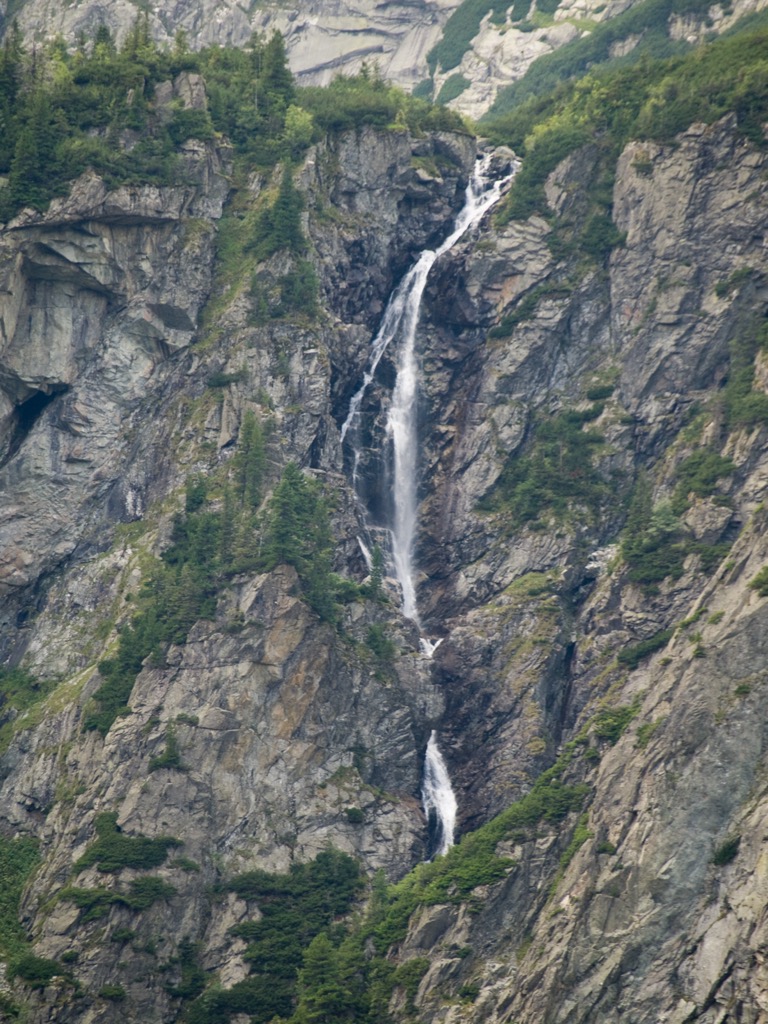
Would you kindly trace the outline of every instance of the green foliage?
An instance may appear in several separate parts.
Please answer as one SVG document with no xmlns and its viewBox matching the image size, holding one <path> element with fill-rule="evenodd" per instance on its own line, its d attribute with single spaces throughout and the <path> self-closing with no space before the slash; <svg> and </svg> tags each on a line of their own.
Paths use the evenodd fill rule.
<svg viewBox="0 0 768 1024">
<path fill-rule="evenodd" d="M 206 384 L 208 388 L 218 388 L 230 386 L 230 384 L 244 382 L 247 378 L 247 372 L 244 368 L 228 373 L 220 371 L 214 373 L 207 379 Z"/>
<path fill-rule="evenodd" d="M 148 767 L 149 773 L 161 769 L 170 769 L 184 772 L 188 770 L 186 766 L 182 763 L 177 737 L 173 726 L 168 726 L 166 733 L 166 747 L 162 754 L 151 759 Z"/>
<path fill-rule="evenodd" d="M 731 429 L 753 426 L 768 422 L 768 395 L 754 390 L 755 358 L 759 350 L 768 346 L 768 321 L 761 317 L 750 319 L 738 326 L 729 342 L 730 361 L 727 381 L 723 391 L 723 403 L 727 426 Z"/>
<path fill-rule="evenodd" d="M 280 300 L 278 308 L 274 312 L 273 316 L 287 316 L 300 314 L 310 319 L 315 319 L 318 311 L 318 278 L 312 263 L 305 259 L 299 259 L 293 268 L 284 275 L 280 282 Z"/>
<path fill-rule="evenodd" d="M 210 137 L 212 128 L 205 112 L 177 110 L 171 120 L 155 116 L 155 85 L 182 70 L 172 54 L 158 49 L 149 37 L 143 19 L 139 18 L 120 49 L 102 36 L 70 53 L 57 39 L 36 50 L 33 60 L 28 57 L 18 37 L 5 43 L 0 68 L 0 108 L 4 130 L 0 139 L 0 171 L 9 174 L 8 187 L 2 196 L 0 216 L 7 217 L 24 204 L 43 210 L 52 196 L 65 192 L 68 182 L 90 165 L 111 184 L 142 182 L 169 184 L 178 176 L 177 146 L 190 137 Z M 126 132 L 139 132 L 128 145 L 123 140 Z"/>
<path fill-rule="evenodd" d="M 757 592 L 759 596 L 764 597 L 768 596 L 768 565 L 767 567 L 762 568 L 750 582 L 749 587 Z"/>
<path fill-rule="evenodd" d="M 19 956 L 26 948 L 27 942 L 25 933 L 19 921 L 19 909 L 22 893 L 27 882 L 39 861 L 37 840 L 27 836 L 19 836 L 12 838 L 0 837 L 0 954 L 5 958 Z"/>
<path fill-rule="evenodd" d="M 680 515 L 688 506 L 690 493 L 704 498 L 714 493 L 720 479 L 731 475 L 736 468 L 732 460 L 709 449 L 699 449 L 683 460 L 677 468 L 676 475 L 679 482 L 672 503 L 673 511 Z"/>
<path fill-rule="evenodd" d="M 201 869 L 199 864 L 190 858 L 189 858 L 183 856 L 175 858 L 170 863 L 171 867 L 187 872 L 192 872 L 199 873 Z"/>
<path fill-rule="evenodd" d="M 514 309 L 504 315 L 499 324 L 489 330 L 488 335 L 490 339 L 504 338 L 510 335 L 518 324 L 532 319 L 541 299 L 545 297 L 550 297 L 558 299 L 567 298 L 571 293 L 571 289 L 563 285 L 551 284 L 543 284 L 532 289 L 516 302 Z"/>
<path fill-rule="evenodd" d="M 117 814 L 113 812 L 103 812 L 96 817 L 95 824 L 97 837 L 73 866 L 77 872 L 95 864 L 99 871 L 106 873 L 118 872 L 124 868 L 147 869 L 159 866 L 165 861 L 169 849 L 183 845 L 177 838 L 163 836 L 153 839 L 143 836 L 129 836 L 120 831 L 117 822 Z"/>
<path fill-rule="evenodd" d="M 384 557 L 383 552 L 379 544 L 375 544 L 371 556 L 371 569 L 370 578 L 367 585 L 367 596 L 376 601 L 379 601 L 383 599 Z"/>
<path fill-rule="evenodd" d="M 390 662 L 394 659 L 396 652 L 396 648 L 394 643 L 391 638 L 387 635 L 385 626 L 380 623 L 369 626 L 365 642 L 367 647 L 370 649 L 378 660 L 384 662 Z"/>
<path fill-rule="evenodd" d="M 84 888 L 69 886 L 61 890 L 58 898 L 75 904 L 81 912 L 81 921 L 85 923 L 106 917 L 113 904 L 141 912 L 160 900 L 167 899 L 176 894 L 176 888 L 156 876 L 143 876 L 131 881 L 127 892 L 104 887 Z M 117 931 L 114 936 L 117 942 Z"/>
<path fill-rule="evenodd" d="M 445 105 L 455 99 L 465 91 L 472 84 L 463 74 L 455 74 L 450 76 L 443 84 L 435 100 L 436 103 Z"/>
<path fill-rule="evenodd" d="M 615 385 L 611 384 L 599 384 L 589 388 L 586 392 L 586 396 L 589 401 L 603 401 L 609 398 L 615 390 Z"/>
<path fill-rule="evenodd" d="M 616 852 L 616 848 L 614 844 L 607 840 L 601 840 L 596 847 L 596 853 L 601 854 L 614 855 Z"/>
<path fill-rule="evenodd" d="M 512 456 L 504 469 L 494 492 L 482 505 L 487 510 L 506 509 L 515 524 L 532 523 L 549 518 L 562 521 L 575 509 L 585 510 L 595 518 L 613 492 L 594 465 L 594 455 L 605 445 L 602 435 L 594 429 L 584 430 L 585 425 L 602 413 L 602 405 L 593 405 L 590 409 L 579 412 L 573 410 L 562 412 L 553 417 L 539 420 L 534 428 L 533 441 L 529 444 L 527 454 Z"/>
<path fill-rule="evenodd" d="M 301 212 L 303 208 L 303 201 L 301 195 L 295 187 L 291 168 L 286 166 L 282 176 L 278 194 L 273 204 L 264 208 L 257 221 L 253 239 L 246 249 L 252 250 L 259 261 L 264 260 L 279 251 L 285 250 L 295 254 L 303 252 L 307 244 L 301 228 Z"/>
<path fill-rule="evenodd" d="M 268 506 L 264 545 L 265 565 L 268 569 L 282 563 L 292 565 L 298 573 L 306 599 L 310 605 L 322 618 L 331 621 L 335 618 L 334 587 L 331 571 L 333 545 L 327 506 L 318 483 L 301 472 L 294 463 L 289 462 Z"/>
<path fill-rule="evenodd" d="M 334 122 L 391 124 L 402 110 L 409 123 L 463 129 L 462 119 L 391 89 L 370 74 L 333 87 L 334 98 L 327 99 L 324 90 L 305 90 L 298 96 L 288 66 L 283 38 L 276 32 L 267 40 L 253 36 L 246 49 L 212 46 L 193 54 L 186 47 L 162 48 L 152 40 L 145 15 L 140 15 L 120 49 L 102 26 L 91 42 L 85 41 L 72 53 L 57 39 L 28 54 L 17 31 L 7 33 L 0 60 L 0 173 L 8 176 L 8 186 L 0 191 L 0 219 L 7 219 L 24 205 L 43 210 L 53 196 L 65 193 L 70 181 L 89 167 L 102 176 L 110 188 L 123 184 L 178 185 L 183 171 L 178 148 L 188 139 L 211 140 L 217 132 L 232 141 L 238 165 L 273 167 L 279 160 L 296 158 Z M 155 88 L 183 71 L 197 71 L 205 77 L 209 109 L 158 108 Z M 316 124 L 314 107 L 323 112 Z M 273 225 L 269 236 L 280 230 Z"/>
<path fill-rule="evenodd" d="M 8 975 L 9 979 L 18 979 L 31 988 L 44 988 L 57 975 L 71 980 L 71 974 L 62 964 L 55 960 L 38 957 L 30 953 L 25 953 L 13 961 L 9 968 Z"/>
<path fill-rule="evenodd" d="M 10 742 L 14 732 L 14 721 L 18 715 L 45 699 L 56 685 L 56 680 L 40 680 L 27 671 L 19 667 L 14 668 L 0 667 L 0 751 L 4 750 Z"/>
<path fill-rule="evenodd" d="M 199 946 L 186 936 L 181 940 L 178 950 L 178 961 L 180 969 L 180 978 L 177 984 L 167 986 L 168 993 L 173 997 L 192 1000 L 200 996 L 206 986 L 206 973 L 198 962 Z"/>
<path fill-rule="evenodd" d="M 635 747 L 638 749 L 645 749 L 656 731 L 661 725 L 664 719 L 658 719 L 651 722 L 647 722 L 638 727 L 635 740 Z"/>
<path fill-rule="evenodd" d="M 703 450 L 684 460 L 678 469 L 678 475 L 681 479 L 671 502 L 661 502 L 653 507 L 650 485 L 646 477 L 641 475 L 636 484 L 621 545 L 621 554 L 627 566 L 627 579 L 651 590 L 665 578 L 678 579 L 682 576 L 685 561 L 689 554 L 699 555 L 701 571 L 709 572 L 727 552 L 729 546 L 726 542 L 710 545 L 699 542 L 686 530 L 678 517 L 688 506 L 688 494 L 709 494 L 720 477 L 733 471 L 733 464 L 716 453 Z"/>
<path fill-rule="evenodd" d="M 467 133 L 467 128 L 461 116 L 443 106 L 433 106 L 423 98 L 408 95 L 400 89 L 385 83 L 375 71 L 365 70 L 357 76 L 339 76 L 325 88 L 311 87 L 300 90 L 300 105 L 312 113 L 316 126 L 323 131 L 338 133 L 368 125 L 385 128 L 395 125 L 419 134 L 430 131 L 456 131 Z"/>
<path fill-rule="evenodd" d="M 715 294 L 720 298 L 724 298 L 729 296 L 735 291 L 752 279 L 757 276 L 757 271 L 751 267 L 743 267 L 734 271 L 728 278 L 717 283 L 715 287 Z"/>
<path fill-rule="evenodd" d="M 596 738 L 603 740 L 613 745 L 620 739 L 629 724 L 638 713 L 639 708 L 636 702 L 630 705 L 623 705 L 612 707 L 606 707 L 600 710 L 590 724 Z"/>
<path fill-rule="evenodd" d="M 578 821 L 569 844 L 563 852 L 560 859 L 560 872 L 564 871 L 568 866 L 578 851 L 595 834 L 588 828 L 588 814 L 582 814 Z"/>
<path fill-rule="evenodd" d="M 365 818 L 364 812 L 358 807 L 348 807 L 344 809 L 347 820 L 350 824 L 361 824 L 364 822 Z"/>
<path fill-rule="evenodd" d="M 666 645 L 674 633 L 674 628 L 668 628 L 660 631 L 634 645 L 628 647 L 619 652 L 617 659 L 620 664 L 627 666 L 632 671 L 639 666 L 640 662 Z"/>
<path fill-rule="evenodd" d="M 121 1002 L 125 1000 L 126 996 L 125 990 L 121 985 L 109 983 L 103 986 L 98 993 L 98 997 L 115 1002 Z"/>
<path fill-rule="evenodd" d="M 732 862 L 738 854 L 742 837 L 738 834 L 729 837 L 715 850 L 712 860 L 713 864 L 717 866 L 723 866 Z"/>
<path fill-rule="evenodd" d="M 276 1015 L 283 1017 L 291 1015 L 305 949 L 308 957 L 307 971 L 311 971 L 312 962 L 328 958 L 325 952 L 330 945 L 328 939 L 313 941 L 335 918 L 348 912 L 362 884 L 359 867 L 351 857 L 334 850 L 326 850 L 310 863 L 292 865 L 289 873 L 284 875 L 255 871 L 233 878 L 226 887 L 246 900 L 255 902 L 261 915 L 260 920 L 243 923 L 232 929 L 234 934 L 246 939 L 249 943 L 245 957 L 251 964 L 251 975 L 228 990 L 207 992 L 190 1005 L 187 1015 L 190 1024 L 216 1024 L 227 1021 L 233 1013 L 248 1013 L 254 1021 L 268 1022 Z M 334 980 L 327 974 L 323 985 L 331 986 Z"/>
<path fill-rule="evenodd" d="M 619 15 L 594 25 L 589 33 L 551 54 L 544 55 L 536 60 L 522 79 L 501 91 L 488 116 L 494 118 L 511 110 L 518 109 L 527 99 L 549 93 L 562 83 L 581 77 L 588 71 L 603 65 L 609 70 L 639 62 L 647 69 L 652 58 L 661 59 L 675 52 L 689 49 L 685 44 L 676 44 L 668 38 L 666 26 L 671 15 L 692 12 L 708 13 L 708 0 L 645 0 Z M 641 37 L 629 54 L 619 59 L 611 58 L 618 44 L 635 36 Z"/>
<path fill-rule="evenodd" d="M 427 60 L 431 71 L 434 72 L 438 67 L 444 72 L 459 65 L 472 40 L 479 30 L 482 19 L 489 13 L 497 17 L 503 17 L 508 5 L 508 0 L 464 0 L 452 13 L 445 25 L 442 38 L 428 53 Z"/>
</svg>

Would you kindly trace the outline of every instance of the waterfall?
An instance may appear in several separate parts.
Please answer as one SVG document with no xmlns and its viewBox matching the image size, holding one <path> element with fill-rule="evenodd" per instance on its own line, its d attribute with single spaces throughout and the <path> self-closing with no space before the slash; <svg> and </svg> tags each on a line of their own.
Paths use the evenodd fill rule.
<svg viewBox="0 0 768 1024">
<path fill-rule="evenodd" d="M 373 379 L 382 357 L 393 341 L 398 345 L 397 374 L 387 421 L 387 433 L 392 442 L 393 458 L 393 521 L 390 534 L 395 575 L 401 587 L 403 615 L 419 623 L 413 562 L 417 520 L 417 461 L 418 439 L 417 433 L 418 363 L 416 352 L 416 336 L 422 299 L 430 270 L 438 258 L 449 250 L 498 200 L 504 187 L 515 173 L 516 166 L 508 175 L 491 183 L 487 177 L 493 155 L 488 154 L 476 161 L 474 172 L 466 190 L 464 206 L 458 215 L 452 232 L 436 250 L 424 250 L 392 294 L 379 329 L 372 343 L 370 359 L 360 387 L 351 400 L 347 416 L 341 428 L 342 443 L 357 422 L 363 398 Z M 353 444 L 353 486 L 357 489 L 361 450 Z"/>
<path fill-rule="evenodd" d="M 433 729 L 426 750 L 422 791 L 422 802 L 425 815 L 433 837 L 433 855 L 444 855 L 453 844 L 457 805 L 446 766 L 437 744 L 436 733 Z"/>
<path fill-rule="evenodd" d="M 369 362 L 361 384 L 351 400 L 347 416 L 341 428 L 341 441 L 349 444 L 352 451 L 352 484 L 358 494 L 361 447 L 356 436 L 362 402 L 384 354 L 393 342 L 397 348 L 396 377 L 385 428 L 392 448 L 393 521 L 390 525 L 391 556 L 402 597 L 402 613 L 420 626 L 416 594 L 414 552 L 418 518 L 418 448 L 417 417 L 419 381 L 419 363 L 416 350 L 416 338 L 422 299 L 429 273 L 437 259 L 452 248 L 459 240 L 498 201 L 502 190 L 517 170 L 516 164 L 506 176 L 492 183 L 487 179 L 493 155 L 489 154 L 476 161 L 475 169 L 466 191 L 464 205 L 456 219 L 453 230 L 436 250 L 424 250 L 394 291 L 388 303 L 379 329 L 372 342 Z M 422 791 L 423 807 L 433 839 L 433 855 L 444 855 L 453 844 L 457 806 L 449 775 L 433 729 L 426 750 Z M 424 657 L 431 658 L 441 641 L 422 637 L 420 644 Z M 367 545 L 358 539 L 366 559 L 370 566 L 370 555 Z"/>
</svg>

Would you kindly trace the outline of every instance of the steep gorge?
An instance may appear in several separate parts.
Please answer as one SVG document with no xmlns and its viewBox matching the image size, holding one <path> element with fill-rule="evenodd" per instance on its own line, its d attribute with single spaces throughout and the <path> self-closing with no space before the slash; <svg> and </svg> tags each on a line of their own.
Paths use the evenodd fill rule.
<svg viewBox="0 0 768 1024">
<path fill-rule="evenodd" d="M 3 573 L 6 655 L 53 690 L 24 714 L 6 710 L 0 817 L 3 834 L 38 837 L 41 862 L 23 894 L 22 921 L 37 956 L 66 963 L 77 985 L 59 974 L 37 989 L 18 977 L 7 990 L 36 1021 L 183 1020 L 183 940 L 196 944 L 199 968 L 228 991 L 249 976 L 245 939 L 229 930 L 259 916 L 257 907 L 227 883 L 253 868 L 280 873 L 333 847 L 398 880 L 425 856 L 427 837 L 418 797 L 426 739 L 437 726 L 459 800 L 460 832 L 483 826 L 523 796 L 530 802 L 497 825 L 486 876 L 472 863 L 472 837 L 446 859 L 440 899 L 423 892 L 390 961 L 415 964 L 424 976 L 395 987 L 391 1014 L 426 1021 L 760 1021 L 765 1013 L 765 728 L 760 711 L 766 677 L 765 600 L 752 582 L 765 564 L 765 419 L 733 411 L 739 343 L 749 356 L 751 397 L 764 397 L 766 157 L 729 118 L 692 126 L 670 143 L 630 142 L 618 158 L 611 204 L 620 243 L 590 259 L 548 244 L 559 222 L 578 220 L 597 157 L 588 144 L 562 161 L 545 182 L 549 217 L 482 223 L 437 262 L 428 281 L 418 336 L 422 365 L 419 597 L 425 627 L 446 635 L 431 662 L 420 654 L 417 630 L 396 608 L 357 591 L 329 623 L 302 598 L 302 580 L 290 564 L 233 572 L 219 587 L 214 610 L 138 673 L 125 714 L 103 731 L 80 729 L 103 680 L 97 665 L 115 654 L 119 627 L 130 623 L 157 555 L 179 543 L 173 518 L 192 506 L 185 483 L 207 475 L 211 508 L 224 509 L 249 412 L 264 426 L 267 493 L 293 461 L 332 498 L 333 570 L 359 584 L 368 573 L 358 545 L 362 516 L 344 469 L 340 429 L 388 295 L 421 250 L 448 235 L 476 153 L 467 135 L 363 128 L 313 146 L 295 177 L 306 204 L 303 225 L 322 298 L 320 315 L 263 315 L 295 261 L 282 251 L 262 262 L 257 277 L 230 289 L 213 261 L 232 155 L 216 142 L 186 142 L 187 185 L 113 189 L 88 174 L 43 214 L 25 210 L 3 231 L 2 384 L 5 404 Z M 167 886 L 144 908 L 135 903 L 141 865 L 107 870 L 87 853 L 116 826 L 124 837 L 179 840 L 152 874 Z M 246 205 L 279 191 L 279 170 L 248 178 Z M 618 539 L 634 507 L 648 549 L 633 555 Z M 643 557 L 666 535 L 671 571 L 655 579 Z M 79 906 L 69 889 L 109 890 L 104 905 Z M 571 483 L 564 501 L 546 476 L 555 465 Z M 391 389 L 394 367 L 384 360 L 376 387 Z"/>
</svg>

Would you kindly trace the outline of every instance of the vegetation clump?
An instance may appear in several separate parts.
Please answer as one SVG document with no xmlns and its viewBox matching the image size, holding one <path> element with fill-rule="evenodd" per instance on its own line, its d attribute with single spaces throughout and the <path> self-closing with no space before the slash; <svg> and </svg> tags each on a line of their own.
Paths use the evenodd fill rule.
<svg viewBox="0 0 768 1024">
<path fill-rule="evenodd" d="M 736 834 L 727 838 L 715 851 L 713 855 L 712 861 L 715 866 L 723 866 L 732 862 L 738 854 L 741 842 L 741 838 L 740 834 Z"/>
<path fill-rule="evenodd" d="M 176 894 L 176 888 L 157 876 L 142 876 L 131 881 L 127 892 L 104 887 L 84 888 L 69 886 L 60 891 L 59 898 L 74 903 L 82 912 L 81 919 L 84 923 L 102 918 L 108 915 L 110 908 L 115 904 L 132 910 L 141 911 L 147 909 L 156 902 L 167 899 Z"/>
<path fill-rule="evenodd" d="M 627 666 L 631 671 L 639 666 L 640 662 L 665 646 L 673 636 L 674 628 L 668 628 L 660 631 L 634 645 L 627 647 L 620 651 L 617 657 L 619 664 Z"/>
<path fill-rule="evenodd" d="M 183 844 L 175 837 L 163 836 L 152 839 L 144 836 L 130 836 L 123 833 L 117 825 L 117 814 L 113 812 L 103 812 L 96 817 L 95 826 L 97 837 L 90 845 L 85 854 L 76 861 L 74 867 L 77 872 L 95 864 L 100 872 L 115 873 L 125 868 L 142 869 L 150 869 L 161 865 L 166 859 L 169 850 Z M 146 882 L 140 878 L 137 882 Z M 143 893 L 144 886 L 139 887 Z"/>
<path fill-rule="evenodd" d="M 245 957 L 251 964 L 251 975 L 228 990 L 207 992 L 190 1005 L 186 1016 L 191 1024 L 214 1024 L 226 1021 L 235 1013 L 248 1013 L 255 1021 L 269 1021 L 275 1016 L 288 1017 L 293 1011 L 304 951 L 323 930 L 331 927 L 334 919 L 348 912 L 363 883 L 359 867 L 351 857 L 334 850 L 328 850 L 308 864 L 294 864 L 288 874 L 270 874 L 261 870 L 234 877 L 225 887 L 257 906 L 261 916 L 258 920 L 243 923 L 233 928 L 233 933 L 249 942 Z"/>
<path fill-rule="evenodd" d="M 536 524 L 550 517 L 562 522 L 575 509 L 585 510 L 594 518 L 598 517 L 605 502 L 611 494 L 611 489 L 595 465 L 594 458 L 604 444 L 604 437 L 595 429 L 585 429 L 586 425 L 600 415 L 604 406 L 596 404 L 583 411 L 569 410 L 536 422 L 527 454 L 511 456 L 493 493 L 482 505 L 487 511 L 506 510 L 513 522 Z"/>
<path fill-rule="evenodd" d="M 12 959 L 27 951 L 27 940 L 26 935 L 19 921 L 19 908 L 22 894 L 26 884 L 39 862 L 38 841 L 30 836 L 18 836 L 12 839 L 0 835 L 0 955 Z"/>
</svg>

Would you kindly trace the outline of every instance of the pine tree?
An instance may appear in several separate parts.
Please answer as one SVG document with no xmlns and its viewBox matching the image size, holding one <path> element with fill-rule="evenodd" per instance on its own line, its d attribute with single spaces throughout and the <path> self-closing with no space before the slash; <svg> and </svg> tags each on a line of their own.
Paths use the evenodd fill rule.
<svg viewBox="0 0 768 1024">
<path fill-rule="evenodd" d="M 248 410 L 243 418 L 240 430 L 239 449 L 236 458 L 236 471 L 241 501 L 246 507 L 257 508 L 261 501 L 262 487 L 266 463 L 266 455 L 263 431 L 261 425 L 253 412 Z"/>
<path fill-rule="evenodd" d="M 282 35 L 276 30 L 264 48 L 261 60 L 261 74 L 259 80 L 260 91 L 269 114 L 284 114 L 294 98 L 295 92 L 293 78 L 288 65 L 287 53 Z"/>
<path fill-rule="evenodd" d="M 294 463 L 289 462 L 269 504 L 265 544 L 265 562 L 268 569 L 282 563 L 292 565 L 298 573 L 308 602 L 322 618 L 331 621 L 335 616 L 334 592 L 330 578 L 333 544 L 327 507 L 316 482 L 306 477 Z"/>
</svg>

